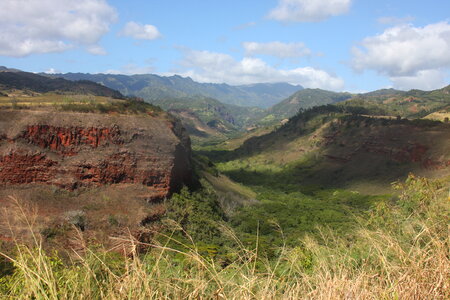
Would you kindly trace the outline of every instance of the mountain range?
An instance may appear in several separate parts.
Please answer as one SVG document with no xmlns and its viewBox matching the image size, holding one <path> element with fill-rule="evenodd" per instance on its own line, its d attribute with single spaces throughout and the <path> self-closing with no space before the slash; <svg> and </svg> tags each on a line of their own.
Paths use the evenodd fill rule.
<svg viewBox="0 0 450 300">
<path fill-rule="evenodd" d="M 233 86 L 224 83 L 220 84 L 214 83 L 200 83 L 195 81 L 188 77 L 182 77 L 177 75 L 166 77 L 153 74 L 133 75 L 97 74 L 75 73 L 67 73 L 65 74 L 52 74 L 51 77 L 59 77 L 71 80 L 88 80 L 96 82 L 119 91 L 125 95 L 132 95 L 140 97 L 149 102 L 169 98 L 185 98 L 202 96 L 207 97 L 214 98 L 226 104 L 230 104 L 242 106 L 254 106 L 262 108 L 267 108 L 290 96 L 297 91 L 304 88 L 299 85 L 294 85 L 287 83 L 260 83 L 254 84 Z"/>
</svg>

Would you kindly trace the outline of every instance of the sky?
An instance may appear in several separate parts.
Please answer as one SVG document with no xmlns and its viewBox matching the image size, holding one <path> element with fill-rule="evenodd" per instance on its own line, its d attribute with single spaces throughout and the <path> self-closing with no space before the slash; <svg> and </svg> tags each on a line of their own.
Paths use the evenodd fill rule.
<svg viewBox="0 0 450 300">
<path fill-rule="evenodd" d="M 430 91 L 450 84 L 450 0 L 226 0 L 0 0 L 0 65 L 32 72 L 64 73 L 71 72 L 95 73 L 181 75 L 202 82 L 226 83 L 234 85 L 267 82 L 287 82 L 311 88 L 319 88 L 336 91 L 362 92 L 391 87 L 404 90 L 416 88 Z"/>
</svg>

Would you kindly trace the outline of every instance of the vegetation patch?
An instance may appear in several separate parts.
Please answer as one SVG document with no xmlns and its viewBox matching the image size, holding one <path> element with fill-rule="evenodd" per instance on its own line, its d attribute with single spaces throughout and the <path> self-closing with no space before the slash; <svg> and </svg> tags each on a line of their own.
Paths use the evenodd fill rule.
<svg viewBox="0 0 450 300">
<path fill-rule="evenodd" d="M 324 298 L 347 299 L 349 295 L 358 299 L 380 299 L 384 298 L 401 299 L 448 299 L 450 295 L 448 283 L 449 273 L 447 218 L 448 214 L 447 187 L 440 182 L 414 176 L 410 176 L 406 182 L 394 185 L 399 189 L 399 201 L 387 199 L 378 201 L 370 206 L 366 213 L 356 220 L 354 229 L 351 234 L 342 234 L 331 229 L 322 228 L 316 237 L 306 235 L 291 246 L 274 247 L 271 260 L 261 250 L 261 245 L 271 242 L 258 235 L 254 244 L 249 244 L 235 237 L 232 230 L 223 230 L 223 236 L 234 242 L 235 246 L 226 248 L 228 254 L 220 255 L 220 247 L 192 241 L 185 242 L 167 235 L 149 245 L 151 251 L 145 254 L 133 252 L 129 257 L 105 251 L 101 248 L 91 248 L 71 261 L 61 260 L 58 255 L 45 252 L 37 244 L 33 247 L 17 246 L 15 255 L 2 254 L 15 266 L 12 272 L 4 272 L 0 278 L 0 296 L 6 299 L 69 299 L 78 294 L 90 299 L 120 299 L 129 297 L 151 299 L 169 298 L 174 299 L 214 298 L 263 299 L 319 299 Z M 181 245 L 182 250 L 170 246 L 168 242 Z M 265 231 L 264 226 L 260 226 L 258 232 Z"/>
</svg>

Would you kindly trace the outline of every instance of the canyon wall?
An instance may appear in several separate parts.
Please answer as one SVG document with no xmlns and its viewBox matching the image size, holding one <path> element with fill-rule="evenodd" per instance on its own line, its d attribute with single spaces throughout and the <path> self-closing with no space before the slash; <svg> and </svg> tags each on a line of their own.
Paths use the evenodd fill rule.
<svg viewBox="0 0 450 300">
<path fill-rule="evenodd" d="M 106 185 L 124 185 L 129 184 L 145 186 L 147 202 L 164 199 L 183 185 L 191 182 L 190 141 L 180 124 L 164 115 L 157 117 L 144 114 L 131 115 L 44 111 L 6 110 L 0 112 L 0 185 L 7 186 L 29 184 L 39 184 L 52 185 L 69 190 L 73 190 L 82 187 Z"/>
</svg>

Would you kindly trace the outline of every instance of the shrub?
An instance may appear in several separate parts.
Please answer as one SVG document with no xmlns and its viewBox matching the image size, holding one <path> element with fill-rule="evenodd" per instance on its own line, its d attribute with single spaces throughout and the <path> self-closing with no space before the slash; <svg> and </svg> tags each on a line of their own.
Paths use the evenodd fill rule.
<svg viewBox="0 0 450 300">
<path fill-rule="evenodd" d="M 221 238 L 218 222 L 223 221 L 225 218 L 224 214 L 220 207 L 217 197 L 212 189 L 203 181 L 204 186 L 200 191 L 190 192 L 185 186 L 178 194 L 174 194 L 167 203 L 167 218 L 171 219 L 181 226 L 184 231 L 194 238 L 194 240 L 208 242 L 216 241 Z"/>
<path fill-rule="evenodd" d="M 80 210 L 72 210 L 74 211 L 69 211 L 65 214 L 65 218 L 68 223 L 73 225 L 82 231 L 84 231 L 85 230 L 87 221 L 85 212 L 84 212 Z"/>
</svg>

